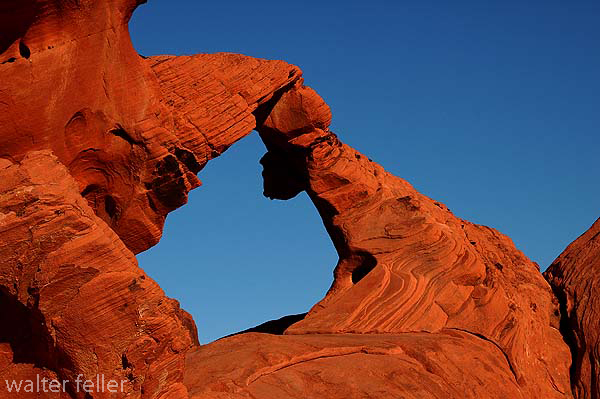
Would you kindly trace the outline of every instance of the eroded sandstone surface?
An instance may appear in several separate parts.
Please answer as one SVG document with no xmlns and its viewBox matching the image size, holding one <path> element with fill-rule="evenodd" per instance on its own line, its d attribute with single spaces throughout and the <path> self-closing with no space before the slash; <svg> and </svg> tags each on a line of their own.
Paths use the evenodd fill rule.
<svg viewBox="0 0 600 399">
<path fill-rule="evenodd" d="M 575 394 L 577 398 L 591 399 L 600 397 L 600 280 L 598 276 L 600 269 L 600 219 L 563 252 L 544 274 L 554 288 L 563 308 L 564 316 L 562 330 L 573 351 L 573 366 L 571 376 Z"/>
<path fill-rule="evenodd" d="M 0 4 L 0 234 L 0 379 L 50 378 L 71 381 L 65 394 L 18 394 L 25 398 L 325 398 L 599 398 L 598 305 L 595 272 L 599 269 L 598 223 L 565 251 L 546 274 L 552 288 L 532 262 L 498 231 L 460 219 L 444 205 L 417 192 L 409 183 L 386 172 L 382 167 L 344 143 L 330 130 L 331 110 L 314 90 L 304 85 L 301 69 L 285 62 L 264 60 L 231 53 L 142 57 L 132 48 L 127 25 L 140 0 L 10 0 Z M 305 190 L 320 214 L 339 255 L 331 290 L 305 315 L 292 316 L 200 347 L 192 318 L 136 265 L 135 255 L 158 243 L 167 214 L 187 202 L 188 191 L 201 186 L 197 175 L 205 164 L 257 129 L 268 150 L 262 159 L 265 196 L 286 200 Z M 119 394 L 77 392 L 73 382 L 79 374 L 91 379 L 100 375 L 126 382 Z"/>
<path fill-rule="evenodd" d="M 284 62 L 261 60 L 234 54 L 199 55 L 192 57 L 154 57 L 146 59 L 138 55 L 131 44 L 127 23 L 139 0 L 81 1 L 14 1 L 2 3 L 2 38 L 16 34 L 14 25 L 19 24 L 20 33 L 0 56 L 0 157 L 18 160 L 29 151 L 51 149 L 79 184 L 80 191 L 101 218 L 107 222 L 133 252 L 138 253 L 154 245 L 160 238 L 165 218 L 169 212 L 186 203 L 188 191 L 201 185 L 196 175 L 209 160 L 225 151 L 229 146 L 252 131 L 256 125 L 254 113 L 280 90 L 302 76 L 299 69 Z"/>
</svg>

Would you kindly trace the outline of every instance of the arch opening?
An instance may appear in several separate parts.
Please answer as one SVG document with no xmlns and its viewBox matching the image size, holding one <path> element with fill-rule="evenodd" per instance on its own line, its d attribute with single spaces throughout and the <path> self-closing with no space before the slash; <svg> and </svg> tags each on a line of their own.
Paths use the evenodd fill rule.
<svg viewBox="0 0 600 399">
<path fill-rule="evenodd" d="M 262 166 L 258 162 L 266 151 L 258 135 L 254 133 L 239 142 L 220 157 L 209 162 L 199 176 L 203 183 L 202 187 L 191 192 L 189 204 L 169 214 L 161 243 L 138 256 L 141 266 L 161 285 L 168 295 L 181 301 L 182 307 L 193 315 L 198 327 L 201 343 L 207 343 L 239 332 L 252 331 L 281 333 L 290 325 L 302 319 L 307 311 L 324 297 L 333 280 L 333 271 L 338 255 L 317 211 L 306 193 L 302 193 L 290 201 L 270 201 L 263 196 Z"/>
</svg>

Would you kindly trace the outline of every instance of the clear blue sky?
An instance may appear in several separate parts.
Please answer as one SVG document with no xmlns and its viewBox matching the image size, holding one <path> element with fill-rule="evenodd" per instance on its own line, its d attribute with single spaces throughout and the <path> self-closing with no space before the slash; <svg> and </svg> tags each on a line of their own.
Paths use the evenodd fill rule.
<svg viewBox="0 0 600 399">
<path fill-rule="evenodd" d="M 448 205 L 460 217 L 497 228 L 512 237 L 518 247 L 544 268 L 600 215 L 600 1 L 322 1 L 247 1 L 151 0 L 137 10 L 131 23 L 133 43 L 142 55 L 235 52 L 263 58 L 282 59 L 302 67 L 307 84 L 316 89 L 333 108 L 333 129 L 342 139 L 417 187 L 420 191 Z M 262 197 L 261 165 L 257 164 L 265 149 L 255 133 L 212 162 L 199 174 L 204 186 L 191 193 L 189 205 L 169 215 L 162 242 L 139 257 L 141 266 L 194 316 L 203 343 L 275 318 L 306 311 L 327 292 L 337 257 L 314 209 L 304 194 L 288 202 L 270 201 Z"/>
</svg>

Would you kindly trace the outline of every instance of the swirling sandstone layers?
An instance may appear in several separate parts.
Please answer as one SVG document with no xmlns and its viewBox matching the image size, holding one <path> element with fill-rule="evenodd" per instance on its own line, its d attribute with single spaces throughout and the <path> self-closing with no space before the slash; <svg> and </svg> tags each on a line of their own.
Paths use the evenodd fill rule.
<svg viewBox="0 0 600 399">
<path fill-rule="evenodd" d="M 583 399 L 593 399 L 600 398 L 600 280 L 598 276 L 600 271 L 600 219 L 594 223 L 592 227 L 570 245 L 556 260 L 544 274 L 554 289 L 561 302 L 563 315 L 562 329 L 573 353 L 573 363 L 571 376 L 575 397 Z"/>
<path fill-rule="evenodd" d="M 333 285 L 326 297 L 310 311 L 306 318 L 287 329 L 286 334 L 337 333 L 393 333 L 423 331 L 435 333 L 449 329 L 467 332 L 496 345 L 504 354 L 516 381 L 527 397 L 569 397 L 569 352 L 559 331 L 558 307 L 551 290 L 534 263 L 517 250 L 509 238 L 490 228 L 472 224 L 456 217 L 443 205 L 419 193 L 407 182 L 388 173 L 380 166 L 341 142 L 328 128 L 330 117 L 325 105 L 312 90 L 299 86 L 283 95 L 259 130 L 270 152 L 264 157 L 265 194 L 271 197 L 286 198 L 305 189 L 321 215 L 340 256 Z M 299 112 L 306 104 L 311 104 L 305 112 Z M 283 169 L 290 177 L 280 174 Z"/>
</svg>

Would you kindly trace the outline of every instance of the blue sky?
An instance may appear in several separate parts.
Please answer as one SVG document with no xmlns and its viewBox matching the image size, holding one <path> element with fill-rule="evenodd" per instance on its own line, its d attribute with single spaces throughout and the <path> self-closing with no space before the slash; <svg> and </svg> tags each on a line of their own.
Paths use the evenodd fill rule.
<svg viewBox="0 0 600 399">
<path fill-rule="evenodd" d="M 460 217 L 497 228 L 512 237 L 518 247 L 545 269 L 556 256 L 599 217 L 600 176 L 600 3 L 596 1 L 344 1 L 245 1 L 151 0 L 136 11 L 130 25 L 134 45 L 142 55 L 235 52 L 268 59 L 283 59 L 303 68 L 306 84 L 316 89 L 331 106 L 334 117 L 332 129 L 346 142 L 414 185 L 425 194 L 445 203 Z M 138 256 L 141 266 L 194 316 L 203 343 L 275 318 L 306 311 L 328 290 L 337 257 L 314 208 L 304 194 L 289 202 L 271 201 L 263 198 L 259 160 L 265 149 L 255 133 L 209 164 L 199 175 L 205 185 L 190 194 L 190 204 L 168 216 L 164 239 L 154 248 Z"/>
</svg>

